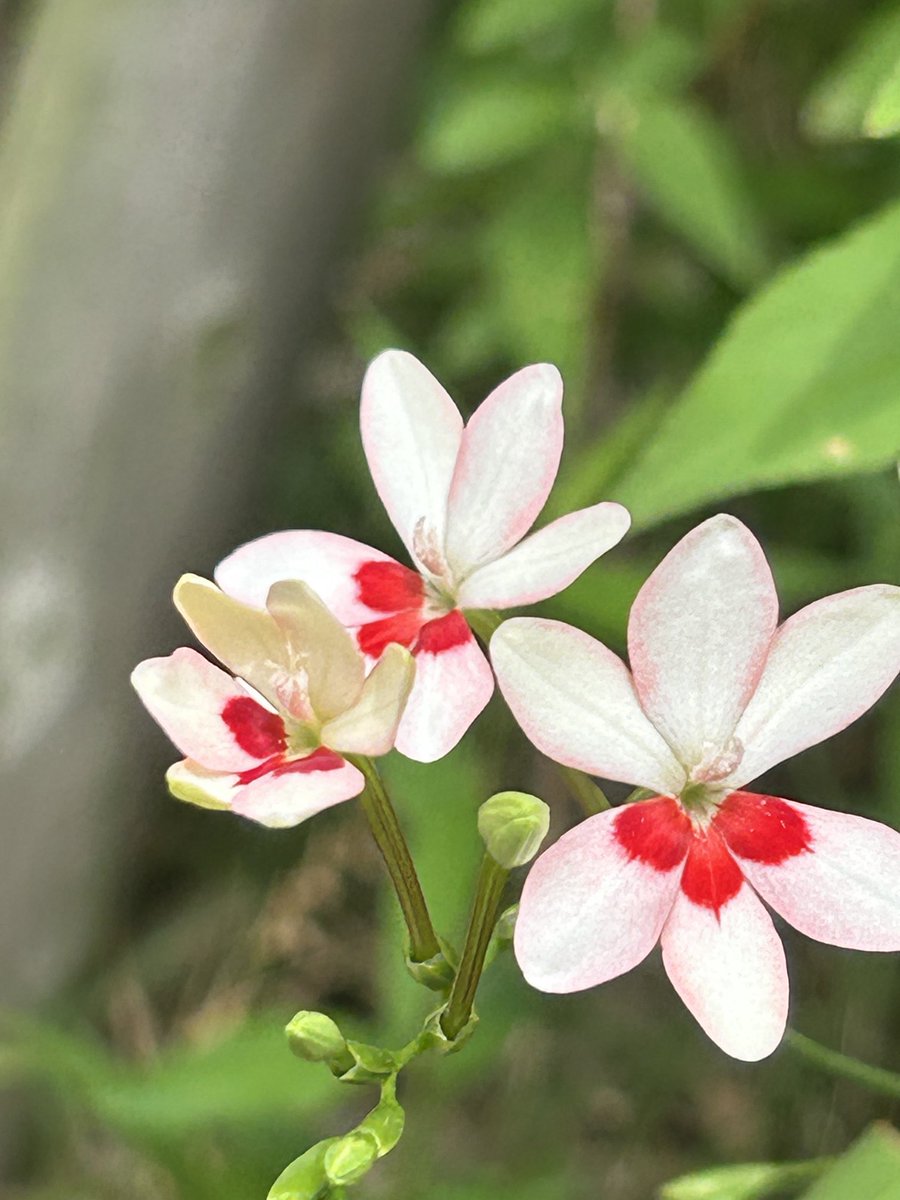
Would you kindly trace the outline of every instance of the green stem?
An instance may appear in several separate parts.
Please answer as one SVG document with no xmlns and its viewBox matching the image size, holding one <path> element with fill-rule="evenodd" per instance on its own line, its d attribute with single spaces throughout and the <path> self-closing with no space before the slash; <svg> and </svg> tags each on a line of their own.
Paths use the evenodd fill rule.
<svg viewBox="0 0 900 1200">
<path fill-rule="evenodd" d="M 610 803 L 601 789 L 583 772 L 575 768 L 560 764 L 556 764 L 558 770 L 569 790 L 582 808 L 586 816 L 591 816 L 611 808 Z"/>
<path fill-rule="evenodd" d="M 900 1075 L 888 1070 L 865 1063 L 824 1046 L 791 1029 L 788 1034 L 787 1045 L 799 1053 L 809 1061 L 831 1074 L 848 1079 L 872 1090 L 896 1099 L 900 1098 Z"/>
<path fill-rule="evenodd" d="M 471 629 L 487 648 L 492 635 L 505 619 L 503 612 L 492 610 L 482 609 L 480 610 L 465 610 L 465 617 Z"/>
<path fill-rule="evenodd" d="M 441 951 L 411 855 L 395 811 L 376 767 L 370 758 L 352 755 L 352 761 L 364 774 L 367 784 L 361 799 L 373 836 L 386 865 L 409 933 L 411 958 L 415 962 L 423 962 L 439 955 Z"/>
<path fill-rule="evenodd" d="M 482 861 L 465 942 L 457 972 L 446 1008 L 441 1018 L 441 1027 L 448 1040 L 453 1041 L 471 1018 L 476 993 L 484 966 L 486 953 L 498 917 L 501 898 L 510 873 L 494 861 L 489 854 L 485 854 Z"/>
</svg>

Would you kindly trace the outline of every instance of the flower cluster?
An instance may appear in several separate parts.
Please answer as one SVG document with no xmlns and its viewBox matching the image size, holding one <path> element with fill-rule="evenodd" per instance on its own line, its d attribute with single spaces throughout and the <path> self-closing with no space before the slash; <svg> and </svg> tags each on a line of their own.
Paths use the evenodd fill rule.
<svg viewBox="0 0 900 1200">
<path fill-rule="evenodd" d="M 562 765 L 647 790 L 648 797 L 589 817 L 540 856 L 525 881 L 513 944 L 526 980 L 546 992 L 570 992 L 597 985 L 635 967 L 661 941 L 664 967 L 682 999 L 713 1040 L 737 1058 L 756 1060 L 772 1052 L 786 1028 L 789 982 L 781 943 L 765 904 L 806 935 L 834 945 L 879 951 L 900 950 L 900 834 L 876 822 L 745 789 L 769 768 L 842 730 L 875 703 L 900 671 L 900 587 L 860 587 L 811 604 L 779 626 L 777 595 L 765 555 L 750 531 L 735 518 L 719 514 L 687 534 L 646 581 L 633 606 L 628 626 L 629 667 L 601 643 L 561 622 L 519 616 L 503 621 L 490 640 L 490 664 L 472 633 L 468 613 L 525 606 L 560 592 L 627 533 L 630 516 L 618 503 L 597 503 L 529 533 L 553 486 L 563 445 L 562 380 L 547 364 L 527 367 L 496 388 L 466 424 L 438 381 L 412 355 L 388 350 L 366 372 L 361 405 L 362 442 L 378 493 L 410 556 L 411 567 L 345 536 L 310 530 L 277 532 L 240 547 L 215 569 L 215 584 L 187 575 L 176 585 L 175 602 L 196 637 L 230 674 L 189 648 L 140 664 L 132 677 L 143 702 L 186 757 L 167 773 L 174 795 L 205 807 L 227 808 L 268 825 L 290 825 L 364 790 L 359 761 L 392 749 L 426 763 L 454 747 L 490 699 L 495 681 L 524 732 L 538 749 Z"/>
</svg>

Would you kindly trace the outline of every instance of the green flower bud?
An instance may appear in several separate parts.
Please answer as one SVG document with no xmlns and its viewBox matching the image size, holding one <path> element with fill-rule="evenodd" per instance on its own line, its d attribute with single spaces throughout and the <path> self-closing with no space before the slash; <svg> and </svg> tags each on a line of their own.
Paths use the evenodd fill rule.
<svg viewBox="0 0 900 1200">
<path fill-rule="evenodd" d="M 498 793 L 481 805 L 478 815 L 478 829 L 488 852 L 498 865 L 508 870 L 529 862 L 537 852 L 549 829 L 549 808 L 543 801 L 529 794 L 511 791 Z"/>
<path fill-rule="evenodd" d="M 364 1132 L 356 1131 L 336 1140 L 328 1149 L 324 1158 L 324 1168 L 327 1179 L 334 1186 L 344 1186 L 355 1183 L 366 1174 L 378 1156 L 378 1146 L 373 1136 Z"/>
<path fill-rule="evenodd" d="M 301 1011 L 296 1014 L 288 1024 L 285 1030 L 291 1050 L 298 1057 L 311 1062 L 340 1062 L 346 1058 L 347 1070 L 353 1061 L 347 1050 L 347 1043 L 336 1023 L 324 1013 L 309 1011 Z"/>
<path fill-rule="evenodd" d="M 324 1161 L 329 1149 L 340 1139 L 331 1138 L 317 1144 L 289 1165 L 281 1174 L 270 1189 L 267 1200 L 319 1200 L 329 1182 L 325 1172 Z"/>
</svg>

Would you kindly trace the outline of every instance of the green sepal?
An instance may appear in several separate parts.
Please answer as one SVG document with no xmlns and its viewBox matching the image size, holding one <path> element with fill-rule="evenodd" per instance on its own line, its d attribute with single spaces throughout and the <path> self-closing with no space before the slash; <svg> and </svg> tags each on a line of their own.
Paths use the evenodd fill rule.
<svg viewBox="0 0 900 1200">
<path fill-rule="evenodd" d="M 318 1143 L 288 1165 L 276 1180 L 268 1194 L 267 1200 L 325 1200 L 334 1196 L 331 1185 L 326 1174 L 324 1164 L 326 1155 L 331 1146 L 342 1139 L 330 1138 Z"/>
<path fill-rule="evenodd" d="M 431 958 L 421 961 L 416 961 L 411 958 L 408 949 L 405 956 L 405 963 L 407 971 L 416 982 L 436 992 L 447 992 L 451 986 L 455 975 L 458 958 L 453 947 L 443 939 L 439 937 L 440 952 Z"/>
<path fill-rule="evenodd" d="M 354 1083 L 368 1083 L 380 1081 L 396 1073 L 398 1066 L 396 1059 L 390 1051 L 360 1042 L 347 1041 L 347 1050 L 353 1061 L 348 1069 L 333 1072 L 341 1082 Z"/>
<path fill-rule="evenodd" d="M 441 1023 L 441 1019 L 446 1009 L 445 1005 L 428 1017 L 423 1027 L 423 1034 L 431 1046 L 440 1053 L 447 1054 L 456 1052 L 470 1039 L 477 1026 L 479 1019 L 474 1009 L 466 1023 L 455 1037 L 451 1039 L 445 1033 Z"/>
<path fill-rule="evenodd" d="M 519 909 L 519 903 L 510 906 L 499 916 L 491 936 L 485 956 L 484 966 L 485 970 L 495 960 L 497 956 L 510 948 L 513 940 L 515 925 Z"/>
</svg>

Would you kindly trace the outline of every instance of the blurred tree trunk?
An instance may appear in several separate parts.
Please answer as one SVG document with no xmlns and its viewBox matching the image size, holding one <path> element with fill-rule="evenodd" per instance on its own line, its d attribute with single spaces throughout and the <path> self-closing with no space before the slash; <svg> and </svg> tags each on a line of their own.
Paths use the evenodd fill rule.
<svg viewBox="0 0 900 1200">
<path fill-rule="evenodd" d="M 78 963 L 102 912 L 141 781 L 133 730 L 147 727 L 127 684 L 130 667 L 143 653 L 162 653 L 176 643 L 157 623 L 176 572 L 209 560 L 209 547 L 241 501 L 267 415 L 285 394 L 291 366 L 314 321 L 337 240 L 384 135 L 387 115 L 416 45 L 425 0 L 48 0 L 35 15 L 9 99 L 0 161 L 0 508 L 4 517 L 0 569 L 0 815 L 0 1005 L 44 996 Z"/>
</svg>

